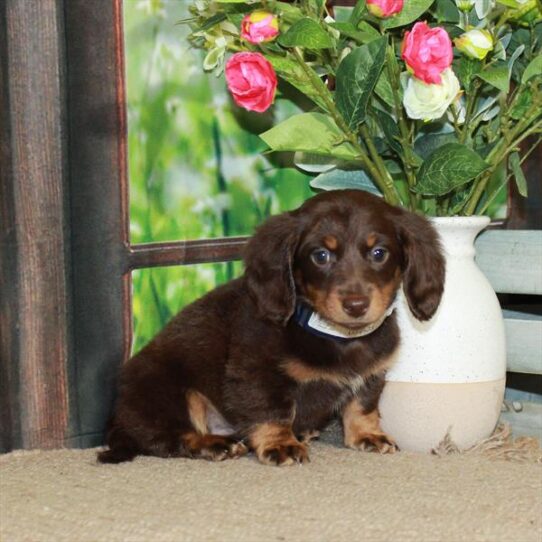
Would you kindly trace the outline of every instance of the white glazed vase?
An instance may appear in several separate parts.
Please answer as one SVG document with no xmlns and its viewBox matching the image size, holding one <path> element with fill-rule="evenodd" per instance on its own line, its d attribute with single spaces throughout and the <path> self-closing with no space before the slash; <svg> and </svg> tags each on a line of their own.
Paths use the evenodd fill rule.
<svg viewBox="0 0 542 542">
<path fill-rule="evenodd" d="M 401 343 L 395 363 L 387 374 L 387 382 L 381 397 L 380 408 L 383 429 L 395 439 L 400 449 L 427 452 L 439 445 L 449 429 L 453 443 L 464 449 L 489 436 L 495 427 L 499 417 L 505 388 L 506 360 L 504 326 L 501 310 L 495 292 L 474 261 L 474 240 L 478 233 L 488 225 L 489 217 L 447 217 L 431 219 L 440 236 L 446 259 L 446 276 L 444 292 L 439 308 L 431 320 L 423 323 L 415 320 L 401 291 L 398 299 L 397 314 L 401 335 Z"/>
</svg>

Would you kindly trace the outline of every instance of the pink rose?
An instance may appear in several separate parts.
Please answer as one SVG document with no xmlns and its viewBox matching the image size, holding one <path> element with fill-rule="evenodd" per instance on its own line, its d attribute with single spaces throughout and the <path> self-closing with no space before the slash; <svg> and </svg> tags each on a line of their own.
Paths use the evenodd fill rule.
<svg viewBox="0 0 542 542">
<path fill-rule="evenodd" d="M 263 112 L 267 110 L 273 102 L 277 85 L 276 75 L 271 65 L 261 53 L 241 52 L 233 55 L 226 64 L 225 70 L 226 82 L 236 104 L 250 111 Z"/>
<path fill-rule="evenodd" d="M 243 17 L 241 25 L 241 38 L 251 43 L 256 44 L 273 40 L 279 33 L 278 20 L 276 16 L 271 13 L 261 10 L 257 10 Z"/>
<path fill-rule="evenodd" d="M 419 22 L 415 24 L 410 32 L 406 32 L 402 46 L 402 57 L 409 69 L 415 77 L 429 84 L 441 84 L 441 73 L 451 66 L 453 55 L 451 39 L 445 30 L 439 27 L 431 28 L 424 22 Z"/>
<path fill-rule="evenodd" d="M 379 18 L 384 18 L 389 17 L 400 12 L 403 8 L 403 0 L 367 0 L 366 3 L 368 9 L 371 14 Z"/>
</svg>

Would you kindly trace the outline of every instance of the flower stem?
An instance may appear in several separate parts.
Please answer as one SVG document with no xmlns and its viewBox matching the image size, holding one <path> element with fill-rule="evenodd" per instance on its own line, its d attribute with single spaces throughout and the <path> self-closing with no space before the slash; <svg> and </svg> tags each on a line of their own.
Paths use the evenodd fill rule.
<svg viewBox="0 0 542 542">
<path fill-rule="evenodd" d="M 479 211 L 480 214 L 484 214 L 487 210 L 493 201 L 501 191 L 503 187 L 507 185 L 510 180 L 513 176 L 513 173 L 510 173 L 500 185 L 489 194 L 487 199 L 484 204 Z M 523 155 L 521 160 L 520 165 L 524 163 L 525 161 L 535 149 L 539 146 L 542 141 L 542 137 L 539 137 Z"/>
<path fill-rule="evenodd" d="M 392 180 L 384 166 L 383 170 L 377 167 L 374 162 L 370 159 L 365 150 L 360 144 L 357 136 L 349 127 L 340 113 L 337 109 L 330 91 L 320 78 L 305 62 L 299 49 L 294 47 L 293 50 L 296 60 L 304 71 L 326 106 L 327 110 L 348 141 L 356 150 L 359 160 L 368 171 L 375 183 L 382 192 L 387 202 L 393 205 L 400 205 L 401 202 Z M 373 149 L 378 159 L 381 160 L 373 144 Z"/>
<path fill-rule="evenodd" d="M 492 173 L 501 162 L 506 159 L 509 153 L 516 149 L 523 140 L 529 136 L 542 128 L 542 119 L 536 120 L 538 113 L 533 117 L 529 117 L 523 122 L 519 122 L 516 127 L 513 137 L 503 138 L 499 141 L 486 157 L 486 161 L 493 167 L 485 171 L 475 183 L 475 187 L 464 208 L 464 215 L 473 215 L 485 189 Z M 528 126 L 534 121 L 537 121 L 529 127 Z"/>
<path fill-rule="evenodd" d="M 403 112 L 402 104 L 399 94 L 399 89 L 400 81 L 397 72 L 394 68 L 395 54 L 393 44 L 387 49 L 388 59 L 386 63 L 386 67 L 392 91 L 395 109 L 395 113 L 397 118 L 401 137 L 399 140 L 403 149 L 404 155 L 400 157 L 403 163 L 409 189 L 409 197 L 410 209 L 414 211 L 419 196 L 410 190 L 416 185 L 416 178 L 411 161 L 411 151 L 409 131 Z"/>
<path fill-rule="evenodd" d="M 479 86 L 480 86 L 477 80 L 473 85 L 472 91 L 468 93 L 467 100 L 465 117 L 462 130 L 459 139 L 460 143 L 464 144 L 469 133 L 470 121 L 473 113 L 476 100 L 477 96 L 476 96 Z"/>
<path fill-rule="evenodd" d="M 376 166 L 381 176 L 381 179 L 389 193 L 393 195 L 396 200 L 392 203 L 396 205 L 401 203 L 391 176 L 387 169 L 374 144 L 372 137 L 364 123 L 359 126 L 359 131 L 368 150 L 372 160 Z"/>
</svg>

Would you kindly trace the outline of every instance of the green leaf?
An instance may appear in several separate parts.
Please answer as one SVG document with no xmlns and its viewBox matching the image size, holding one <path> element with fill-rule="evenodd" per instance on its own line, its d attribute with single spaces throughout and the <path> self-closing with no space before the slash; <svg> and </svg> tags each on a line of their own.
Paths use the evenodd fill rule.
<svg viewBox="0 0 542 542">
<path fill-rule="evenodd" d="M 278 40 L 281 46 L 289 48 L 292 47 L 302 47 L 313 50 L 330 48 L 334 46 L 334 42 L 332 38 L 322 27 L 318 22 L 308 17 L 304 17 L 296 22 L 288 29 L 286 33 L 281 35 Z"/>
<path fill-rule="evenodd" d="M 363 18 L 367 10 L 366 4 L 366 0 L 359 0 L 351 13 L 349 22 L 357 26 Z"/>
<path fill-rule="evenodd" d="M 335 21 L 340 22 L 348 22 L 353 12 L 353 7 L 347 6 L 338 6 L 334 5 L 334 15 Z"/>
<path fill-rule="evenodd" d="M 484 19 L 492 8 L 492 0 L 475 0 L 475 10 L 476 14 L 479 19 Z"/>
<path fill-rule="evenodd" d="M 389 145 L 394 151 L 400 155 L 402 154 L 402 147 L 398 140 L 400 133 L 397 123 L 392 117 L 385 112 L 375 108 L 374 112 L 376 116 L 384 134 Z"/>
<path fill-rule="evenodd" d="M 542 75 L 542 55 L 538 55 L 528 64 L 525 70 L 521 79 L 521 83 L 524 84 L 533 77 Z"/>
<path fill-rule="evenodd" d="M 429 9 L 435 0 L 410 0 L 405 2 L 401 12 L 393 16 L 381 21 L 381 26 L 385 29 L 394 28 L 406 25 L 417 19 Z"/>
<path fill-rule="evenodd" d="M 510 80 L 509 70 L 507 66 L 503 66 L 499 66 L 488 68 L 479 73 L 478 76 L 479 77 L 502 92 L 508 93 Z"/>
<path fill-rule="evenodd" d="M 459 18 L 458 9 L 455 3 L 451 0 L 436 0 L 434 7 L 434 14 L 437 20 L 437 22 L 442 23 L 446 22 L 456 24 L 459 22 Z"/>
<path fill-rule="evenodd" d="M 327 110 L 325 103 L 317 91 L 314 87 L 304 69 L 295 61 L 287 57 L 283 57 L 272 55 L 265 56 L 272 65 L 278 76 L 299 90 L 321 108 L 325 111 Z"/>
<path fill-rule="evenodd" d="M 359 31 L 367 35 L 367 42 L 372 41 L 381 37 L 381 35 L 379 31 L 375 29 L 372 25 L 364 21 L 358 23 L 357 27 Z"/>
<path fill-rule="evenodd" d="M 414 189 L 418 193 L 431 196 L 442 196 L 473 179 L 490 166 L 475 152 L 469 148 L 459 143 L 448 143 L 434 150 L 423 163 L 418 176 L 418 181 Z"/>
<path fill-rule="evenodd" d="M 358 28 L 349 22 L 336 22 L 329 25 L 336 29 L 344 36 L 352 39 L 356 41 L 360 44 L 368 43 L 381 37 L 380 33 L 367 23 L 364 23 Z"/>
<path fill-rule="evenodd" d="M 286 2 L 280 2 L 280 1 L 276 3 L 277 13 L 281 14 L 282 19 L 290 24 L 304 17 L 303 13 L 298 7 Z"/>
<path fill-rule="evenodd" d="M 388 75 L 387 70 L 382 70 L 375 86 L 375 93 L 390 107 L 394 108 L 395 106 L 393 91 Z M 402 102 L 402 88 L 397 89 Z"/>
<path fill-rule="evenodd" d="M 236 27 L 239 28 L 241 27 L 242 21 L 246 14 L 242 13 L 228 13 L 227 18 L 228 21 Z"/>
<path fill-rule="evenodd" d="M 420 137 L 415 141 L 414 146 L 415 151 L 421 158 L 425 160 L 430 156 L 432 152 L 446 144 L 457 142 L 456 134 L 452 133 L 438 134 L 431 133 L 433 134 L 427 134 Z"/>
<path fill-rule="evenodd" d="M 213 27 L 223 21 L 227 19 L 227 18 L 226 14 L 222 13 L 218 13 L 207 19 L 200 27 L 199 25 L 198 31 L 202 31 L 207 30 Z"/>
<path fill-rule="evenodd" d="M 526 113 L 531 106 L 533 99 L 533 95 L 532 90 L 528 87 L 522 87 L 518 96 L 511 110 L 510 111 L 510 115 L 513 119 L 518 120 L 522 118 Z"/>
<path fill-rule="evenodd" d="M 313 11 L 315 15 L 319 15 L 323 10 L 325 3 L 326 0 L 308 0 L 309 5 L 312 7 L 312 11 Z"/>
<path fill-rule="evenodd" d="M 461 56 L 461 58 L 456 62 L 454 62 L 455 73 L 456 73 L 462 85 L 467 92 L 470 91 L 472 79 L 479 74 L 482 68 L 482 62 L 477 59 L 472 59 L 465 56 Z"/>
<path fill-rule="evenodd" d="M 509 160 L 509 166 L 513 173 L 515 178 L 517 188 L 521 196 L 526 197 L 528 196 L 528 188 L 527 181 L 521 167 L 519 153 L 515 152 L 510 155 Z"/>
<path fill-rule="evenodd" d="M 385 37 L 355 49 L 343 59 L 337 70 L 335 98 L 337 107 L 350 128 L 354 128 L 365 119 L 369 100 L 380 75 L 385 60 L 386 42 Z"/>
<path fill-rule="evenodd" d="M 329 172 L 321 174 L 314 178 L 309 185 L 313 188 L 322 190 L 355 189 L 364 190 L 377 195 L 381 196 L 382 194 L 363 170 L 345 170 L 335 169 Z"/>
<path fill-rule="evenodd" d="M 338 165 L 339 161 L 331 157 L 303 152 L 298 151 L 294 155 L 294 163 L 297 168 L 310 173 L 317 173 L 319 174 L 324 173 L 336 168 Z"/>
<path fill-rule="evenodd" d="M 269 130 L 260 135 L 264 142 L 274 151 L 297 151 L 332 156 L 345 160 L 355 160 L 357 156 L 355 148 L 349 143 L 344 141 L 344 134 L 329 116 L 319 113 L 303 113 L 291 117 Z"/>
</svg>

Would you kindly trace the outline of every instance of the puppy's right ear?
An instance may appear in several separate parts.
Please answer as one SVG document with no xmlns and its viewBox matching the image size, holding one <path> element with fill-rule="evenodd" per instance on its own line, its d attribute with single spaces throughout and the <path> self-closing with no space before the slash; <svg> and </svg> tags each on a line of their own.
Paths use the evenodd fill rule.
<svg viewBox="0 0 542 542">
<path fill-rule="evenodd" d="M 257 230 L 255 234 L 250 240 L 246 248 L 244 258 L 246 268 L 245 273 L 249 294 L 256 305 L 261 317 L 284 326 L 291 316 L 295 308 L 296 299 L 294 279 L 292 269 L 293 258 L 299 239 L 299 222 L 293 213 L 285 213 L 270 218 L 261 226 Z"/>
<path fill-rule="evenodd" d="M 404 259 L 403 266 L 403 289 L 410 308 L 414 316 L 421 321 L 429 320 L 435 313 L 440 303 L 444 288 L 446 263 L 437 232 L 432 225 L 426 218 L 405 210 L 402 210 L 396 220 L 399 225 L 399 238 L 402 243 Z"/>
</svg>

